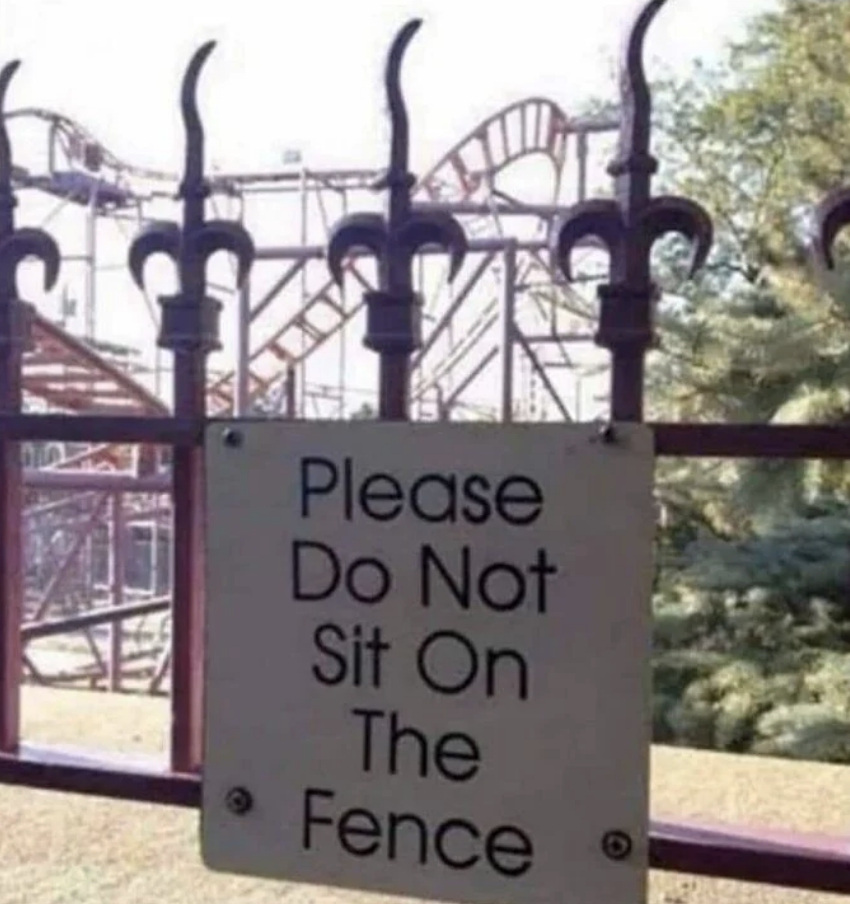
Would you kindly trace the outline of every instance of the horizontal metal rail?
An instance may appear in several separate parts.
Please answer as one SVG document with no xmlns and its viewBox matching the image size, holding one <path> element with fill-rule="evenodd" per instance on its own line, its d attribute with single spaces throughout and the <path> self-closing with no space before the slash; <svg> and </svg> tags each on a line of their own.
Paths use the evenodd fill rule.
<svg viewBox="0 0 850 904">
<path fill-rule="evenodd" d="M 798 425 L 648 422 L 655 435 L 655 447 L 658 455 L 672 457 L 849 459 L 850 455 L 850 424 Z M 210 421 L 160 417 L 117 417 L 42 415 L 0 415 L 0 438 L 21 441 L 53 441 L 164 445 L 181 448 L 202 446 L 204 438 L 204 428 Z"/>
<path fill-rule="evenodd" d="M 650 867 L 654 869 L 833 893 L 850 893 L 850 840 L 832 836 L 758 829 L 743 830 L 738 827 L 652 820 L 650 826 Z M 0 755 L 0 782 L 27 787 L 188 808 L 201 808 L 201 776 L 170 773 L 164 766 L 164 760 L 114 757 L 107 759 L 85 752 L 23 744 L 18 756 Z"/>
<path fill-rule="evenodd" d="M 22 638 L 26 641 L 69 633 L 98 626 L 141 617 L 166 611 L 171 607 L 171 597 L 155 599 L 143 602 L 110 607 L 59 619 L 41 620 L 23 624 L 21 630 Z"/>
</svg>

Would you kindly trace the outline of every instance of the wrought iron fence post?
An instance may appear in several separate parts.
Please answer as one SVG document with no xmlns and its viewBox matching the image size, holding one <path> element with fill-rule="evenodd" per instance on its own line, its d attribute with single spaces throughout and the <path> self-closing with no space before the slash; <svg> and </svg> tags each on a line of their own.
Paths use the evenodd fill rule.
<svg viewBox="0 0 850 904">
<path fill-rule="evenodd" d="M 45 232 L 30 228 L 15 228 L 14 215 L 16 200 L 12 185 L 12 164 L 10 143 L 4 119 L 6 93 L 19 62 L 13 61 L 0 70 L 0 414 L 19 414 L 22 407 L 22 358 L 30 339 L 32 307 L 18 298 L 16 281 L 18 266 L 28 256 L 38 257 L 44 265 L 44 283 L 47 291 L 56 283 L 60 265 L 60 253 L 54 240 Z M 15 752 L 19 741 L 19 691 L 22 667 L 21 624 L 23 612 L 22 513 L 22 468 L 19 442 L 0 437 L 0 752 Z"/>
<path fill-rule="evenodd" d="M 410 357 L 421 344 L 422 298 L 414 292 L 412 266 L 414 256 L 426 245 L 439 245 L 451 254 L 450 279 L 454 279 L 463 263 L 467 247 L 465 235 L 457 220 L 445 213 L 412 213 L 411 195 L 416 179 L 409 171 L 409 139 L 408 120 L 400 83 L 400 69 L 405 50 L 421 24 L 421 20 L 410 20 L 398 33 L 390 49 L 385 69 L 385 79 L 392 129 L 390 163 L 386 174 L 375 187 L 388 189 L 387 215 L 364 213 L 344 217 L 332 231 L 327 250 L 328 267 L 335 281 L 341 286 L 343 279 L 343 259 L 355 247 L 366 247 L 378 260 L 378 290 L 364 294 L 368 322 L 363 345 L 379 354 L 379 418 L 389 420 L 405 420 L 409 417 Z"/>
<path fill-rule="evenodd" d="M 209 41 L 195 53 L 185 73 L 181 95 L 181 107 L 186 135 L 185 167 L 179 195 L 183 202 L 183 224 L 154 223 L 133 241 L 128 259 L 136 283 L 142 287 L 144 264 L 155 253 L 163 253 L 174 261 L 179 275 L 179 293 L 159 299 L 162 311 L 159 345 L 174 353 L 173 401 L 175 417 L 201 421 L 206 415 L 207 355 L 220 347 L 219 334 L 220 301 L 207 296 L 206 266 L 210 256 L 221 249 L 232 252 L 238 260 L 237 283 L 241 287 L 252 265 L 255 251 L 251 237 L 240 223 L 205 219 L 205 202 L 211 191 L 204 174 L 204 134 L 197 104 L 197 86 L 202 66 L 216 45 Z M 172 470 L 173 527 L 172 693 L 171 759 L 176 772 L 197 771 L 201 761 L 201 740 L 204 572 L 203 513 L 203 449 L 195 447 L 174 448 Z"/>
<path fill-rule="evenodd" d="M 607 170 L 614 177 L 615 199 L 594 199 L 578 203 L 552 234 L 552 254 L 568 281 L 572 281 L 570 255 L 581 240 L 594 235 L 604 243 L 610 254 L 609 283 L 599 288 L 600 320 L 595 342 L 611 352 L 611 418 L 615 421 L 643 421 L 644 356 L 653 342 L 652 306 L 657 294 L 652 280 L 650 255 L 655 242 L 666 233 L 677 232 L 696 244 L 691 267 L 691 277 L 703 266 L 713 244 L 712 220 L 702 207 L 687 198 L 651 195 L 651 181 L 659 165 L 650 152 L 651 122 L 651 97 L 643 66 L 643 48 L 650 25 L 667 0 L 646 0 L 628 29 L 620 69 L 621 123 L 618 154 Z"/>
</svg>

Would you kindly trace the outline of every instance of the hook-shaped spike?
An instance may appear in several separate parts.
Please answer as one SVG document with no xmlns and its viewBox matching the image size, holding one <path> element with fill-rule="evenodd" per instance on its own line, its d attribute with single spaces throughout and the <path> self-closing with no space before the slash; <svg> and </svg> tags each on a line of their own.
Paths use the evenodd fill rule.
<svg viewBox="0 0 850 904">
<path fill-rule="evenodd" d="M 816 220 L 813 244 L 815 257 L 819 265 L 826 269 L 831 270 L 835 268 L 834 246 L 838 235 L 850 222 L 850 188 L 836 189 L 826 197 L 816 210 Z"/>
<path fill-rule="evenodd" d="M 184 75 L 181 92 L 181 108 L 186 136 L 186 146 L 184 180 L 184 189 L 199 189 L 203 185 L 204 147 L 204 133 L 197 102 L 197 90 L 200 74 L 204 64 L 216 45 L 216 41 L 209 41 L 202 45 L 192 57 Z"/>
<path fill-rule="evenodd" d="M 12 165 L 10 144 L 5 121 L 5 104 L 8 88 L 15 73 L 21 65 L 19 60 L 13 60 L 6 64 L 0 71 L 0 179 L 7 174 L 11 180 L 11 169 Z"/>
<path fill-rule="evenodd" d="M 190 240 L 192 251 L 207 260 L 218 251 L 228 251 L 237 258 L 237 287 L 242 287 L 253 263 L 256 253 L 254 243 L 249 233 L 240 223 L 222 220 L 211 220 L 191 235 Z"/>
<path fill-rule="evenodd" d="M 705 209 L 692 200 L 673 196 L 657 196 L 650 201 L 641 222 L 653 242 L 668 233 L 677 233 L 691 243 L 693 247 L 689 272 L 689 278 L 693 279 L 705 264 L 712 249 L 714 238 L 713 224 L 710 216 Z"/>
<path fill-rule="evenodd" d="M 0 72 L 0 111 L 5 111 L 5 100 L 8 87 L 14 75 L 21 64 L 20 60 L 12 60 L 4 66 Z"/>
<path fill-rule="evenodd" d="M 155 254 L 162 253 L 169 257 L 175 265 L 179 267 L 181 254 L 181 232 L 176 223 L 157 221 L 150 224 L 135 238 L 130 247 L 128 259 L 129 268 L 134 281 L 139 288 L 144 289 L 144 268 L 148 259 Z"/>
<path fill-rule="evenodd" d="M 26 227 L 17 230 L 4 241 L 0 242 L 0 267 L 16 270 L 23 260 L 32 257 L 41 261 L 43 265 L 43 282 L 45 291 L 50 291 L 54 286 L 58 277 L 61 261 L 59 248 L 52 236 L 40 229 Z"/>
<path fill-rule="evenodd" d="M 4 206 L 10 209 L 12 205 L 12 160 L 11 147 L 5 117 L 5 103 L 9 84 L 20 65 L 20 61 L 15 60 L 6 64 L 0 71 L 0 196 L 5 196 L 6 205 L 0 204 L 0 209 Z M 0 224 L 1 229 L 4 225 L 10 228 L 11 223 Z M 0 211 L 0 216 L 4 215 Z"/>
<path fill-rule="evenodd" d="M 582 241 L 593 238 L 598 239 L 612 255 L 625 233 L 626 228 L 620 208 L 613 199 L 592 199 L 580 203 L 573 207 L 552 232 L 550 239 L 550 247 L 553 269 L 559 268 L 569 283 L 573 281 L 572 262 L 572 254 Z"/>
<path fill-rule="evenodd" d="M 468 250 L 466 236 L 458 220 L 449 214 L 442 212 L 432 212 L 430 213 L 414 213 L 401 228 L 397 239 L 412 255 L 429 246 L 438 247 L 450 254 L 450 262 L 448 278 L 450 283 L 454 280 L 463 264 Z"/>
<path fill-rule="evenodd" d="M 403 26 L 395 37 L 388 55 L 385 72 L 385 82 L 392 132 L 390 162 L 388 177 L 389 184 L 407 177 L 409 148 L 409 124 L 401 86 L 400 71 L 405 52 L 410 42 L 423 23 L 421 19 L 412 19 Z"/>
<path fill-rule="evenodd" d="M 386 252 L 387 236 L 386 222 L 380 214 L 372 213 L 356 213 L 343 218 L 334 228 L 329 238 L 326 254 L 327 263 L 334 282 L 341 287 L 343 280 L 343 260 L 354 248 L 367 248 L 377 259 L 382 259 Z"/>
<path fill-rule="evenodd" d="M 643 0 L 630 27 L 626 33 L 619 72 L 622 115 L 620 138 L 620 154 L 626 156 L 645 155 L 649 153 L 651 126 L 651 97 L 644 66 L 644 47 L 649 28 L 667 0 Z"/>
</svg>

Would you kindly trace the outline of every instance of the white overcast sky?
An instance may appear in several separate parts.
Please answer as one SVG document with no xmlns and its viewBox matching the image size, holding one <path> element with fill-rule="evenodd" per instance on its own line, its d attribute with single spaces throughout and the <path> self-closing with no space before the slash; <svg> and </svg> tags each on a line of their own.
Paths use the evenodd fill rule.
<svg viewBox="0 0 850 904">
<path fill-rule="evenodd" d="M 417 167 L 421 168 L 485 116 L 514 99 L 536 94 L 548 95 L 568 110 L 579 100 L 613 91 L 611 60 L 620 43 L 623 25 L 635 7 L 634 0 L 531 0 L 492 2 L 481 0 L 288 0 L 1 0 L 0 5 L 0 59 L 21 58 L 25 65 L 16 78 L 10 106 L 44 106 L 77 118 L 118 154 L 135 163 L 177 168 L 182 140 L 176 108 L 177 87 L 189 55 L 204 40 L 220 41 L 203 77 L 202 99 L 210 159 L 230 168 L 252 168 L 276 160 L 283 147 L 301 147 L 312 165 L 383 163 L 385 131 L 380 75 L 387 46 L 398 26 L 413 15 L 425 20 L 410 49 L 404 71 Z M 735 35 L 743 18 L 773 4 L 766 0 L 669 0 L 649 38 L 650 65 L 659 59 L 676 66 L 698 55 L 711 55 L 723 39 Z"/>
<path fill-rule="evenodd" d="M 385 54 L 397 29 L 412 15 L 425 20 L 405 59 L 403 77 L 411 123 L 413 169 L 421 175 L 480 121 L 513 101 L 536 95 L 551 98 L 569 113 L 593 97 L 616 98 L 615 63 L 625 26 L 635 10 L 635 0 L 531 0 L 491 2 L 480 0 L 173 0 L 0 0 L 0 62 L 19 57 L 23 63 L 10 92 L 9 108 L 40 107 L 63 113 L 79 122 L 129 164 L 179 172 L 184 143 L 177 100 L 181 78 L 190 54 L 207 39 L 219 41 L 201 79 L 201 111 L 207 134 L 207 165 L 234 172 L 278 167 L 285 149 L 298 148 L 309 168 L 385 166 L 388 134 L 382 76 Z M 748 16 L 775 5 L 773 0 L 669 0 L 652 29 L 646 52 L 650 76 L 687 66 L 695 57 L 711 58 L 727 39 L 736 37 Z M 99 262 L 112 269 L 98 277 L 98 337 L 153 348 L 153 322 L 125 274 L 126 241 L 108 222 L 101 226 Z M 67 254 L 78 253 L 85 233 L 81 220 L 61 215 L 49 224 Z M 298 208 L 263 223 L 263 242 L 292 243 Z M 18 212 L 19 225 L 37 225 L 54 201 L 40 203 L 28 192 Z M 46 148 L 29 146 L 29 138 L 14 141 L 15 161 L 38 170 Z M 39 299 L 36 283 L 23 273 L 22 291 L 45 310 L 56 311 L 63 282 L 50 300 Z M 62 268 L 72 296 L 81 296 L 80 264 Z M 235 350 L 233 316 L 225 316 L 225 355 L 216 357 L 215 367 Z"/>
</svg>

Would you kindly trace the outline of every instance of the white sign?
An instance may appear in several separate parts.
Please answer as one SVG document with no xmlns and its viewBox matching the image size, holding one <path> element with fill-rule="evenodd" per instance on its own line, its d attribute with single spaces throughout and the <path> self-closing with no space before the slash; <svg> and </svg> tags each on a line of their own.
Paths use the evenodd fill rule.
<svg viewBox="0 0 850 904">
<path fill-rule="evenodd" d="M 213 424 L 207 436 L 208 573 L 205 752 L 203 775 L 202 852 L 208 867 L 229 872 L 473 904 L 635 904 L 646 897 L 650 726 L 650 601 L 654 523 L 652 437 L 646 426 L 617 425 L 614 442 L 604 442 L 593 425 L 531 425 L 273 422 Z M 633 852 L 620 861 L 605 854 L 603 839 L 611 831 L 627 833 Z"/>
</svg>

